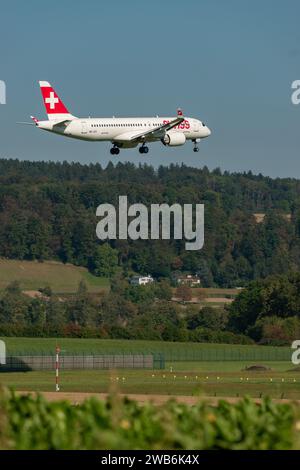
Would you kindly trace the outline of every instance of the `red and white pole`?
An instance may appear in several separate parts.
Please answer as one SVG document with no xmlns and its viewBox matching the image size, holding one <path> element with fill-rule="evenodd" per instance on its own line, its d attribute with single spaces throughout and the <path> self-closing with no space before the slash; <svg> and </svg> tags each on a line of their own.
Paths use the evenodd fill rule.
<svg viewBox="0 0 300 470">
<path fill-rule="evenodd" d="M 56 384 L 55 389 L 57 393 L 60 389 L 59 388 L 59 357 L 60 349 L 57 345 L 56 350 L 56 363 L 55 367 L 56 373 Z"/>
</svg>

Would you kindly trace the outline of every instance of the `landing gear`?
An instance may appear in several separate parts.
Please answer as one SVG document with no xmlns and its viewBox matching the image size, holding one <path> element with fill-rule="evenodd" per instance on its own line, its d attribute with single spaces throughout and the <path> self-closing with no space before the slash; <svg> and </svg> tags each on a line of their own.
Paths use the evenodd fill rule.
<svg viewBox="0 0 300 470">
<path fill-rule="evenodd" d="M 149 152 L 149 148 L 143 144 L 139 149 L 139 152 L 142 154 L 147 154 Z"/>
<path fill-rule="evenodd" d="M 111 155 L 118 155 L 120 153 L 120 149 L 116 146 L 115 146 L 111 148 L 110 151 Z"/>
<path fill-rule="evenodd" d="M 195 139 L 193 140 L 194 146 L 193 151 L 195 152 L 199 152 L 199 148 L 197 144 L 200 142 L 200 139 Z"/>
</svg>

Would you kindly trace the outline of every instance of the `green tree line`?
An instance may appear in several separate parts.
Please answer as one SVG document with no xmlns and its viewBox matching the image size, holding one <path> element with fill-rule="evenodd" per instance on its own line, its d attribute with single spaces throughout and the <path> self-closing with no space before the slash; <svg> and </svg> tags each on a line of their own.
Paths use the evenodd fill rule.
<svg viewBox="0 0 300 470">
<path fill-rule="evenodd" d="M 83 280 L 79 285 L 76 294 L 62 298 L 53 294 L 50 288 L 43 289 L 39 298 L 31 298 L 23 294 L 17 281 L 11 284 L 0 294 L 0 336 L 77 337 L 89 337 L 118 339 L 135 339 L 173 341 L 212 342 L 211 343 L 289 345 L 293 341 L 300 338 L 300 273 L 290 273 L 286 275 L 271 276 L 263 280 L 253 282 L 239 294 L 231 305 L 224 308 L 203 307 L 189 304 L 172 302 L 173 292 L 168 281 L 163 280 L 147 286 L 131 286 L 126 279 L 119 274 L 114 277 L 111 291 L 99 297 L 88 293 L 86 286 Z"/>
</svg>

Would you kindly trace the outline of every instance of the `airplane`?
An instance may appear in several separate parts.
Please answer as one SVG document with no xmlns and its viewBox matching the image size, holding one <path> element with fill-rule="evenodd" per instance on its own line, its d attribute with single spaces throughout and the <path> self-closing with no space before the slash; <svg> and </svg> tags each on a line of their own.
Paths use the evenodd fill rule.
<svg viewBox="0 0 300 470">
<path fill-rule="evenodd" d="M 201 140 L 211 135 L 211 131 L 202 121 L 192 118 L 184 117 L 182 111 L 178 108 L 176 117 L 144 117 L 80 118 L 76 117 L 70 113 L 50 83 L 46 81 L 39 81 L 41 91 L 48 118 L 48 120 L 39 120 L 32 116 L 33 124 L 40 129 L 64 136 L 87 141 L 109 141 L 112 145 L 110 152 L 113 155 L 118 155 L 121 149 L 135 148 L 140 144 L 139 151 L 142 154 L 147 154 L 150 148 L 145 144 L 157 141 L 161 141 L 163 145 L 171 147 L 183 145 L 188 141 L 192 141 L 194 145 L 193 149 L 195 153 L 199 151 L 198 145 Z"/>
</svg>

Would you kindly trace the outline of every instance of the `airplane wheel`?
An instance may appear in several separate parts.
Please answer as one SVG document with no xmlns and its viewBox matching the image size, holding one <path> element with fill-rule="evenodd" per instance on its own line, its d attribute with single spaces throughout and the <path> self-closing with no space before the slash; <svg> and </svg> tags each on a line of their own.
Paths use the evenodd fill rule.
<svg viewBox="0 0 300 470">
<path fill-rule="evenodd" d="M 145 154 L 149 152 L 149 148 L 148 147 L 143 145 L 143 147 L 142 145 L 139 149 L 139 151 L 141 154 Z"/>
<path fill-rule="evenodd" d="M 199 152 L 199 147 L 194 147 L 193 150 L 195 152 Z"/>
<path fill-rule="evenodd" d="M 110 149 L 110 153 L 113 155 L 118 155 L 120 153 L 120 149 L 117 147 L 113 147 Z"/>
</svg>

